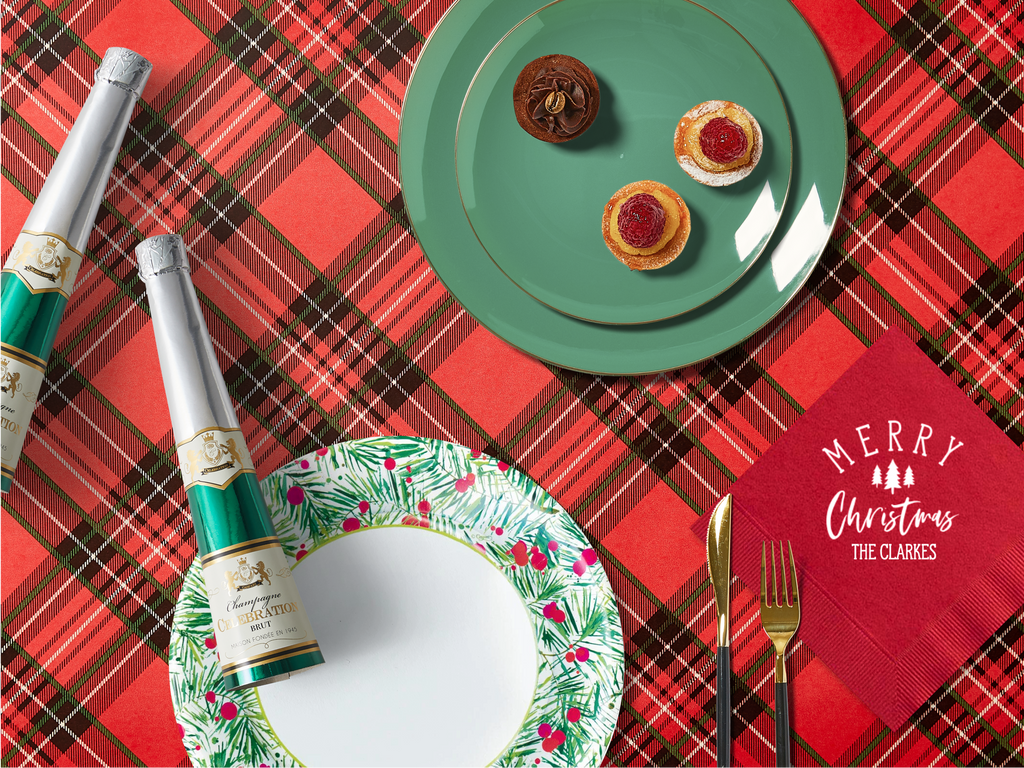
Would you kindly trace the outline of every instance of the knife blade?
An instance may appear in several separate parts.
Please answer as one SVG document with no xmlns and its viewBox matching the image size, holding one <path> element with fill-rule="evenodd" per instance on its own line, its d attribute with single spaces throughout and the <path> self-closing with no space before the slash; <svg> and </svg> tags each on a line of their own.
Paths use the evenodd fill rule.
<svg viewBox="0 0 1024 768">
<path fill-rule="evenodd" d="M 731 576 L 731 534 L 732 496 L 728 493 L 717 505 L 712 514 L 707 536 L 707 552 L 708 566 L 713 589 L 717 614 L 717 676 L 716 699 L 716 739 L 717 767 L 730 766 L 731 722 L 731 669 L 729 619 L 729 588 Z"/>
</svg>

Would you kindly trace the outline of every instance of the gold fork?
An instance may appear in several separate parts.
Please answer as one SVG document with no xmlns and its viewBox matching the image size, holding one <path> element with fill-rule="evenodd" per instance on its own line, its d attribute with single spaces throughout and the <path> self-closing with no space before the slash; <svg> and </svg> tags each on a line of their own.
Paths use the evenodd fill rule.
<svg viewBox="0 0 1024 768">
<path fill-rule="evenodd" d="M 800 624 L 800 608 L 796 569 L 791 546 L 788 541 L 791 573 L 787 590 L 783 545 L 780 541 L 779 562 L 782 580 L 776 571 L 774 542 L 771 542 L 772 596 L 768 594 L 766 568 L 766 546 L 763 541 L 762 548 L 760 613 L 763 628 L 776 649 L 775 688 L 775 708 L 777 766 L 790 766 L 789 731 L 789 720 L 785 650 Z"/>
</svg>

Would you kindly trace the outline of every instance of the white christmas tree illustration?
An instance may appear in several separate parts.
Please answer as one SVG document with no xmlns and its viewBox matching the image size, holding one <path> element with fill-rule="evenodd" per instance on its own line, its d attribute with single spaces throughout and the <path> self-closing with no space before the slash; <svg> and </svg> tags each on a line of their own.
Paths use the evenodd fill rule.
<svg viewBox="0 0 1024 768">
<path fill-rule="evenodd" d="M 914 474 L 912 469 L 909 465 L 904 473 L 903 484 L 904 487 L 909 487 L 915 485 L 915 479 Z"/>
<path fill-rule="evenodd" d="M 886 472 L 885 485 L 885 489 L 894 494 L 896 489 L 901 489 L 899 470 L 894 460 L 891 460 Z"/>
<path fill-rule="evenodd" d="M 880 466 L 876 465 L 873 471 L 871 481 L 872 485 L 877 487 L 882 485 L 882 475 L 881 471 Z"/>
</svg>

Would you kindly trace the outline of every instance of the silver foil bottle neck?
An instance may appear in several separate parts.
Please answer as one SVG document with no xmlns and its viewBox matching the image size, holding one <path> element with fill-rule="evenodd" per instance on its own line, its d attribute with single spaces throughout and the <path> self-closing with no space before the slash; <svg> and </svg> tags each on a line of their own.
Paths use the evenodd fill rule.
<svg viewBox="0 0 1024 768">
<path fill-rule="evenodd" d="M 201 431 L 215 428 L 234 429 L 239 425 L 201 309 L 190 273 L 186 251 L 181 236 L 174 234 L 148 238 L 135 249 L 140 275 L 146 283 L 146 289 L 161 371 L 176 444 L 189 440 Z"/>
<path fill-rule="evenodd" d="M 134 52 L 121 48 L 110 48 L 97 71 L 96 83 L 91 90 L 54 163 L 24 225 L 24 230 L 55 235 L 65 240 L 70 247 L 80 253 L 85 251 L 114 165 L 125 136 L 134 107 L 152 69 L 150 63 Z"/>
<path fill-rule="evenodd" d="M 139 244 L 135 250 L 140 278 L 145 282 L 157 275 L 169 272 L 182 271 L 190 273 L 189 263 L 183 240 L 179 234 L 168 234 L 151 237 Z"/>
<path fill-rule="evenodd" d="M 136 98 L 140 97 L 154 66 L 146 59 L 128 48 L 112 47 L 107 50 L 95 75 L 95 82 L 105 81 L 135 93 Z"/>
</svg>

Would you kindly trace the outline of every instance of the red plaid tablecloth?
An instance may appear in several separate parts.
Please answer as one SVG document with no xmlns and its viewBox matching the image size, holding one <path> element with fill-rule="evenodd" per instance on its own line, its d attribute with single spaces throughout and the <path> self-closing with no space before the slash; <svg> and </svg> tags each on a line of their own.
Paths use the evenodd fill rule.
<svg viewBox="0 0 1024 768">
<path fill-rule="evenodd" d="M 7 253 L 88 92 L 96 64 L 108 46 L 123 45 L 150 57 L 156 67 L 127 136 L 55 348 L 12 491 L 2 501 L 2 762 L 11 765 L 188 765 L 170 707 L 166 659 L 174 601 L 196 549 L 176 461 L 146 302 L 129 253 L 143 237 L 179 231 L 203 265 L 194 275 L 206 317 L 261 478 L 291 457 L 340 440 L 380 434 L 412 434 L 454 441 L 497 455 L 534 477 L 568 508 L 595 544 L 619 597 L 628 663 L 624 701 L 608 764 L 714 764 L 714 639 L 703 544 L 688 528 L 887 327 L 898 325 L 1018 445 L 1024 445 L 1024 212 L 1024 6 L 1020 3 L 857 0 L 800 0 L 836 68 L 849 120 L 849 183 L 837 230 L 807 285 L 774 321 L 748 341 L 705 363 L 657 376 L 606 378 L 565 371 L 525 357 L 479 326 L 444 289 L 419 251 L 404 217 L 396 150 L 399 114 L 413 63 L 450 0 L 311 0 L 252 4 L 245 0 L 4 0 L 2 28 L 2 251 Z M 1008 622 L 895 733 L 884 726 L 801 644 L 790 666 L 795 764 L 1012 765 L 1024 761 L 1024 608 Z M 773 656 L 758 623 L 756 594 L 742 588 L 734 598 L 733 729 L 736 764 L 773 764 Z"/>
</svg>

